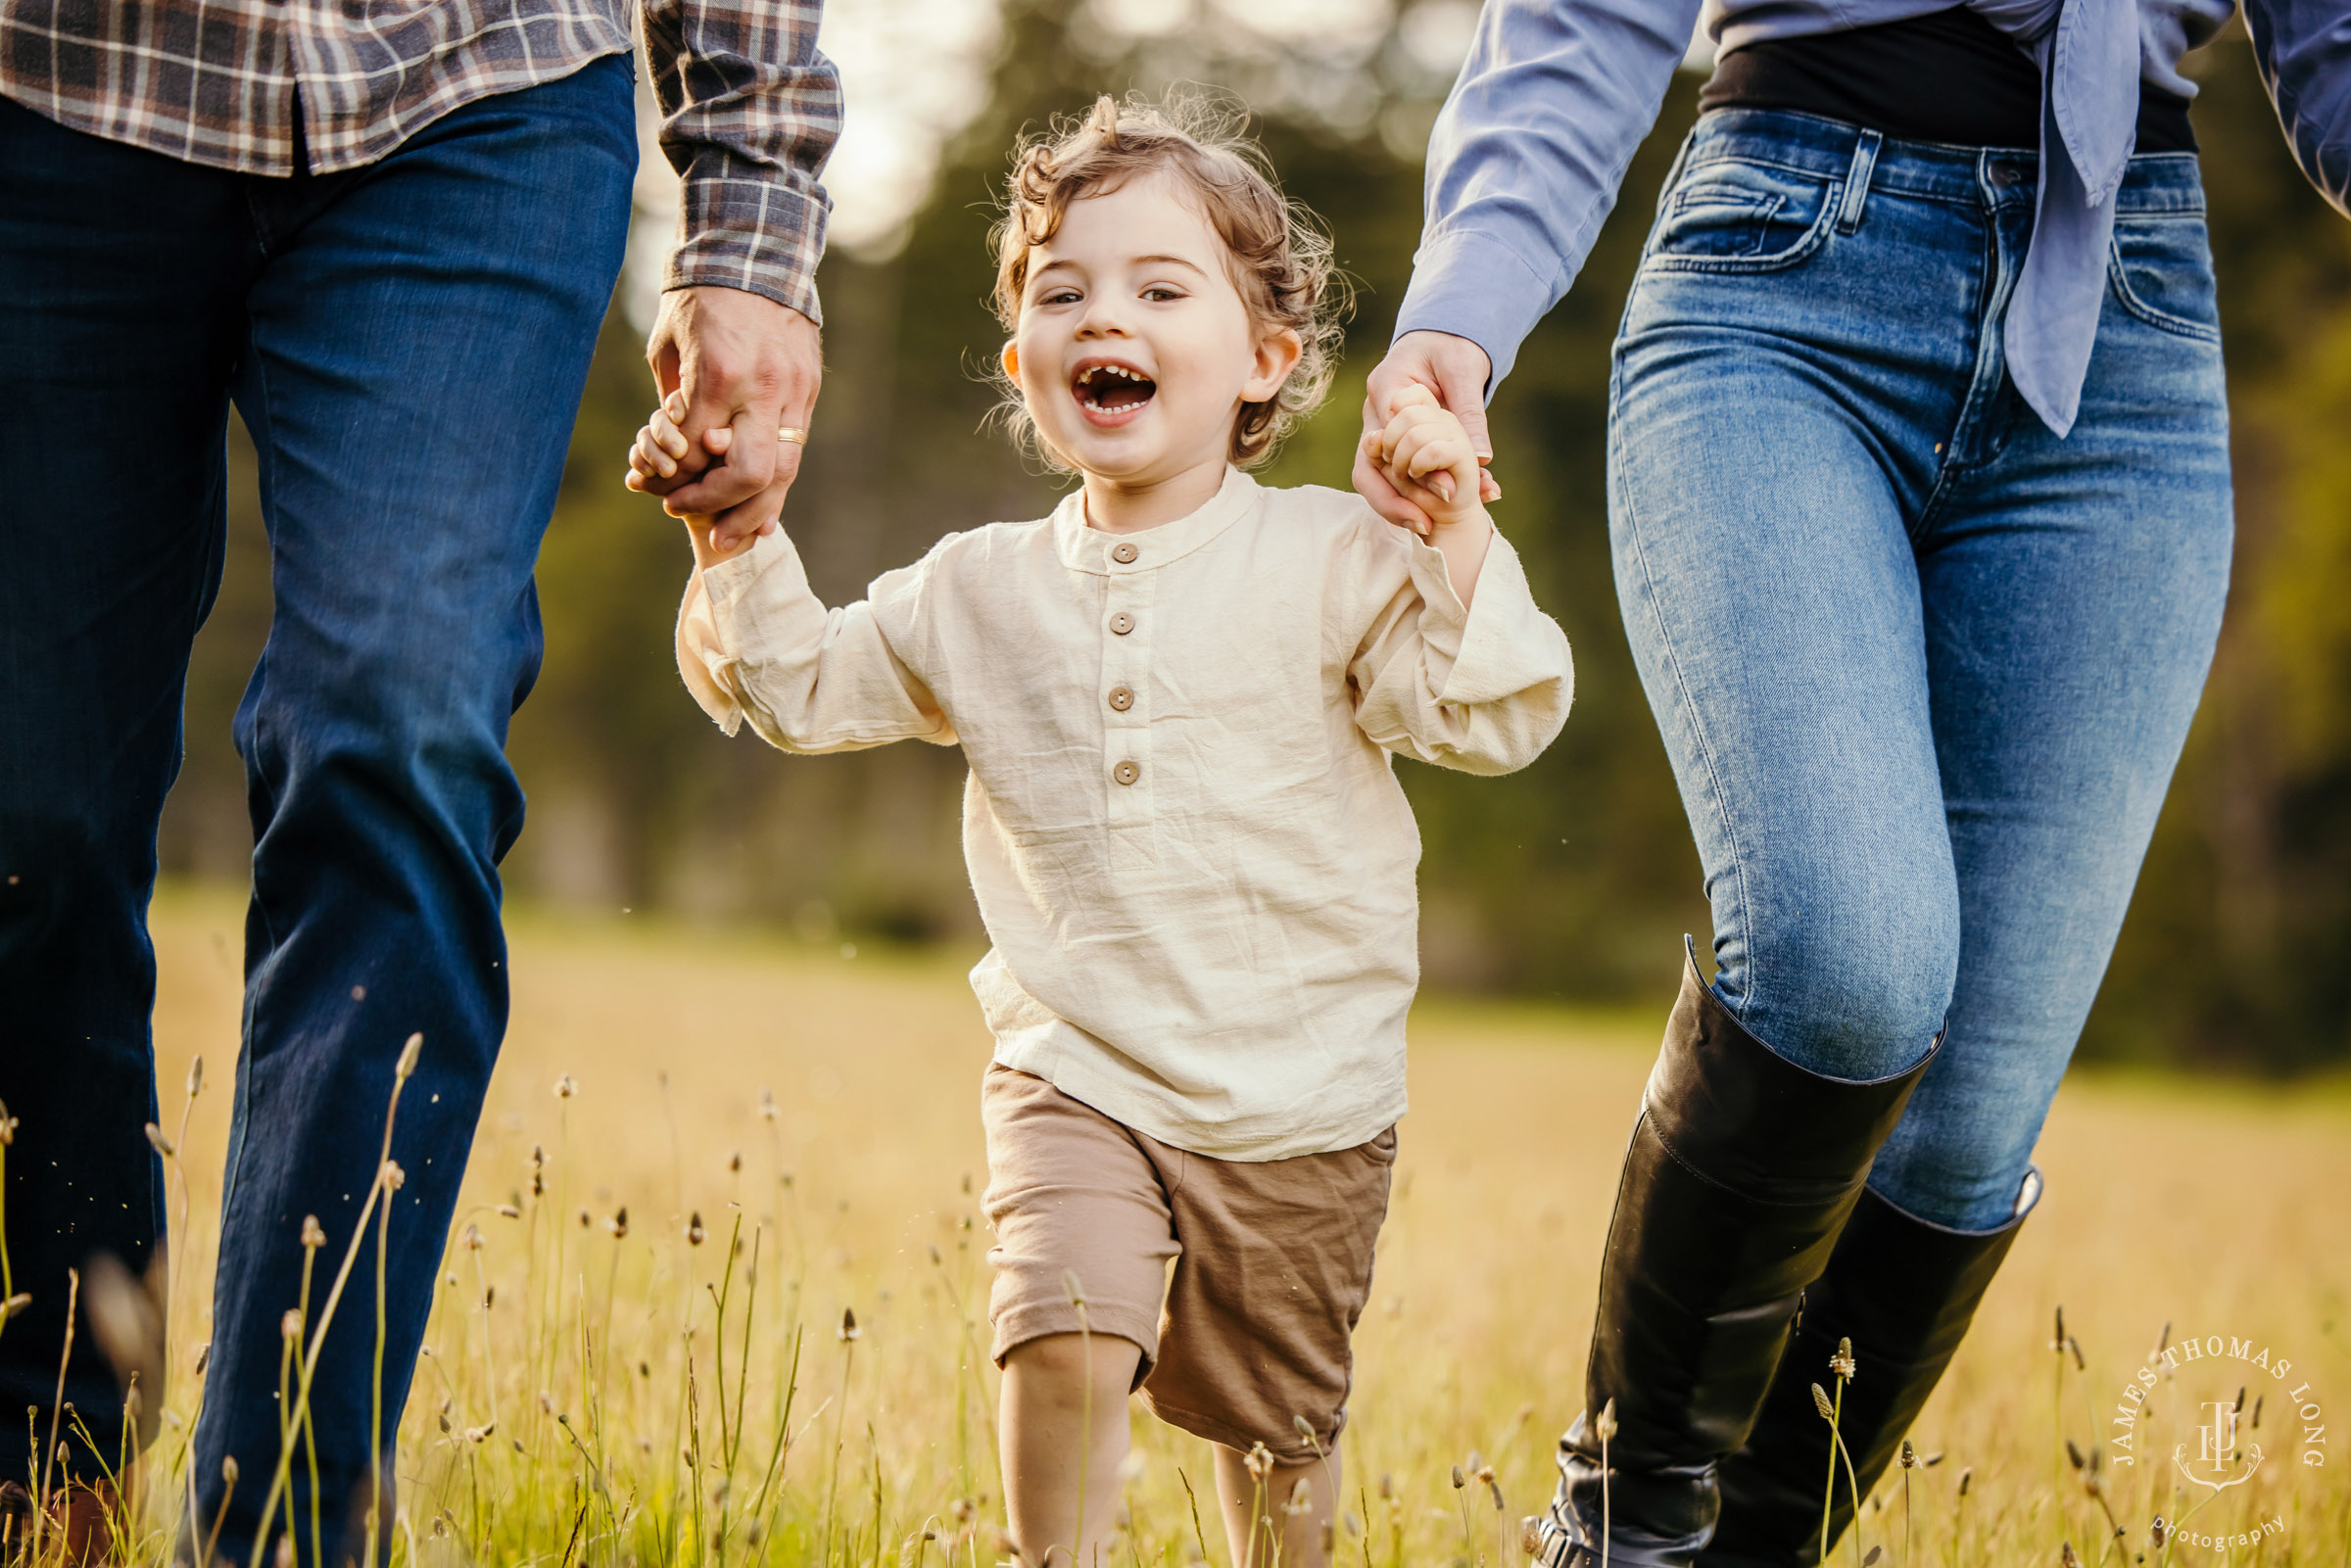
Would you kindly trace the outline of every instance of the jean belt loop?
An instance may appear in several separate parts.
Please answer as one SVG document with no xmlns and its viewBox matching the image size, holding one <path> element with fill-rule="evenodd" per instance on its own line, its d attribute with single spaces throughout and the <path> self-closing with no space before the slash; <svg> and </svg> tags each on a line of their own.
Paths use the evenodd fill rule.
<svg viewBox="0 0 2351 1568">
<path fill-rule="evenodd" d="M 1864 204 L 1883 138 L 1882 132 L 1873 128 L 1865 128 L 1860 133 L 1846 182 L 1843 201 L 1837 224 L 1837 232 L 1847 236 L 1855 233 L 1862 222 Z"/>
</svg>

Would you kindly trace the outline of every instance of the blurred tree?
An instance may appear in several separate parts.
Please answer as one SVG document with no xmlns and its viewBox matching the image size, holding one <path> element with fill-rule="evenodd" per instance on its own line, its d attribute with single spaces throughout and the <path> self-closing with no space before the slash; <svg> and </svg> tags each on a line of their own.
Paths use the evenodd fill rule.
<svg viewBox="0 0 2351 1568">
<path fill-rule="evenodd" d="M 2292 1068 L 2351 1055 L 2351 1033 L 2326 1004 L 2351 933 L 2351 233 L 2291 168 L 2240 40 L 2205 51 L 2197 123 L 2206 145 L 2236 418 L 2241 532 L 2236 596 L 2218 670 L 2086 1047 L 2100 1055 Z M 1015 135 L 1108 92 L 1217 82 L 1248 101 L 1288 190 L 1329 220 L 1360 294 L 1340 387 L 1267 476 L 1271 483 L 1346 485 L 1365 373 L 1385 345 L 1420 226 L 1419 152 L 1474 8 L 1434 0 L 1320 36 L 1182 25 L 1183 6 L 1125 7 L 1155 25 L 1124 32 L 1104 20 L 1122 8 L 1078 0 L 1023 0 L 1005 7 L 990 105 L 955 142 L 894 255 L 825 262 L 829 377 L 789 519 L 820 593 L 840 603 L 950 530 L 1044 513 L 1061 490 L 983 427 L 996 396 L 982 377 L 1002 337 L 985 305 L 994 198 Z M 812 761 L 719 737 L 677 687 L 670 629 L 688 559 L 672 522 L 617 483 L 626 440 L 650 401 L 636 336 L 615 314 L 600 351 L 540 575 L 550 648 L 538 691 L 516 722 L 511 749 L 531 794 L 531 824 L 507 873 L 525 894 L 591 905 L 656 904 L 708 920 L 785 923 L 819 940 L 842 930 L 920 938 L 978 936 L 957 844 L 961 757 L 918 744 Z M 1424 954 L 1435 983 L 1591 999 L 1661 998 L 1673 986 L 1679 933 L 1706 929 L 1688 831 L 1619 625 L 1606 544 L 1604 441 L 1609 344 L 1660 181 L 1695 110 L 1697 77 L 1680 76 L 1574 293 L 1536 331 L 1494 409 L 1502 522 L 1577 648 L 1579 703 L 1562 740 L 1525 774 L 1491 782 L 1400 763 L 1426 838 Z M 266 623 L 265 553 L 242 488 L 226 590 L 200 645 L 190 700 L 190 764 L 168 820 L 167 865 L 215 873 L 235 868 L 249 843 L 225 717 Z"/>
<path fill-rule="evenodd" d="M 2283 1071 L 2351 1057 L 2351 1022 L 2337 997 L 2351 963 L 2351 225 L 2322 203 L 2289 159 L 2240 28 L 2190 60 L 2203 86 L 2194 114 L 2203 155 L 2231 390 L 2238 533 L 2231 605 L 2212 678 L 2084 1047 L 2090 1056 L 2218 1063 Z"/>
</svg>

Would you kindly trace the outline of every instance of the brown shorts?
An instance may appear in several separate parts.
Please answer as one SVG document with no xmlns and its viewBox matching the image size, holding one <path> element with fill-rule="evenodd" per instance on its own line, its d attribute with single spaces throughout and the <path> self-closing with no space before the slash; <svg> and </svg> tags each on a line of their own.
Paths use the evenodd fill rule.
<svg viewBox="0 0 2351 1568">
<path fill-rule="evenodd" d="M 989 1308 L 996 1361 L 1031 1340 L 1080 1329 L 1064 1272 L 1081 1285 L 1087 1329 L 1128 1339 L 1143 1351 L 1136 1386 L 1159 1418 L 1210 1441 L 1241 1450 L 1260 1441 L 1286 1462 L 1304 1462 L 1316 1452 L 1296 1424 L 1302 1416 L 1325 1449 L 1343 1427 L 1352 1372 L 1350 1337 L 1368 1297 L 1375 1240 L 1386 1212 L 1397 1139 L 1393 1128 L 1355 1149 L 1262 1163 L 1223 1161 L 1178 1150 L 1117 1122 L 1034 1076 L 991 1064 L 982 1094 L 990 1180 L 983 1204 L 998 1241 L 987 1257 L 995 1271 Z"/>
</svg>

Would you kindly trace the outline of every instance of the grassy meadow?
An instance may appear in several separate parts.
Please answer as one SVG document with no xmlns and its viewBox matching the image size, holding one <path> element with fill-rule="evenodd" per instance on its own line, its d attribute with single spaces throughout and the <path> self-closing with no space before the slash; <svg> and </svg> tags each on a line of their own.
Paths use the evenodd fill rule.
<svg viewBox="0 0 2351 1568">
<path fill-rule="evenodd" d="M 515 1006 L 403 1431 L 395 1558 L 423 1563 L 987 1564 L 1005 1556 L 991 1429 L 977 1088 L 987 1047 L 955 954 L 885 953 L 612 918 L 592 922 L 522 912 L 513 921 Z M 2040 1154 L 2049 1186 L 1965 1350 L 1914 1434 L 1931 1466 L 1891 1475 L 1838 1560 L 1880 1564 L 2205 1562 L 2317 1565 L 2348 1562 L 2351 1385 L 2351 1098 L 2337 1085 L 2279 1087 L 2081 1075 L 2061 1094 Z M 1595 1274 L 1616 1166 L 1661 1019 L 1430 1000 L 1416 1018 L 1410 1113 L 1344 1449 L 1350 1509 L 1340 1558 L 1375 1568 L 1518 1561 L 1519 1521 L 1549 1497 L 1552 1439 L 1577 1411 Z M 164 1127 L 176 1135 L 191 1057 L 208 1064 L 168 1175 L 195 1217 L 180 1245 L 168 1420 L 144 1478 L 152 1521 L 173 1507 L 202 1341 L 238 1011 L 240 904 L 223 890 L 178 886 L 156 905 Z M 1201 1445 L 1138 1413 L 1125 1534 L 1136 1565 L 1224 1559 L 1218 1534 Z M 2187 1488 L 2170 1454 L 2197 1455 L 2201 1404 L 2249 1386 L 2240 1437 L 2268 1455 L 2248 1481 L 2218 1492 Z M 2128 1467 L 2109 1425 L 2121 1392 L 2166 1333 L 2174 1345 L 2218 1334 L 2294 1362 L 2281 1381 L 2216 1354 L 2154 1371 Z M 2281 1528 L 2227 1549 L 2194 1544 L 2271 1521 Z M 2189 1533 L 2155 1549 L 2147 1526 L 2161 1512 Z M 370 1284 L 354 1279 L 353 1319 L 371 1316 Z M 138 1560 L 164 1560 L 160 1521 Z M 2057 1308 L 2074 1344 L 2051 1348 Z"/>
</svg>

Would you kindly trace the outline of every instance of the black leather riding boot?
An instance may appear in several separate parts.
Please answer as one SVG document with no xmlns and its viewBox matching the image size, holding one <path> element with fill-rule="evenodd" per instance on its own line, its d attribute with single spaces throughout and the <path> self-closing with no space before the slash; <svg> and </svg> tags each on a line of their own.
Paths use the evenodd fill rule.
<svg viewBox="0 0 2351 1568">
<path fill-rule="evenodd" d="M 1899 1074 L 1868 1082 L 1833 1079 L 1797 1067 L 1747 1032 L 1699 975 L 1694 947 L 1625 1160 L 1606 1253 L 1587 1381 L 1587 1409 L 1559 1442 L 1560 1489 L 1538 1530 L 1538 1557 L 1552 1568 L 1580 1568 L 1599 1562 L 1605 1515 L 1610 1568 L 1689 1568 L 1716 1524 L 1716 1463 L 1740 1448 L 1772 1382 L 1801 1292 L 1819 1276 L 1857 1199 L 1876 1151 L 1896 1121 L 1933 1050 Z M 1604 1461 L 1599 1417 L 1612 1400 L 1615 1425 Z"/>
<path fill-rule="evenodd" d="M 1702 1568 L 1807 1568 L 1822 1561 L 1822 1505 L 1829 1482 L 1830 1433 L 1813 1402 L 1812 1384 L 1834 1387 L 1828 1364 L 1841 1340 L 1850 1339 L 1856 1370 L 1844 1395 L 1839 1429 L 1864 1497 L 1884 1472 L 1958 1347 L 1994 1273 L 2040 1192 L 2039 1174 L 2029 1173 L 2016 1214 L 1996 1230 L 1954 1231 L 1910 1214 L 1874 1192 L 1865 1192 L 1837 1244 L 1823 1276 L 1807 1290 L 1799 1321 L 1749 1440 L 1720 1465 L 1721 1519 L 1711 1543 L 1697 1555 Z M 1840 1465 L 1827 1543 L 1832 1548 L 1855 1516 L 1854 1498 Z"/>
</svg>

